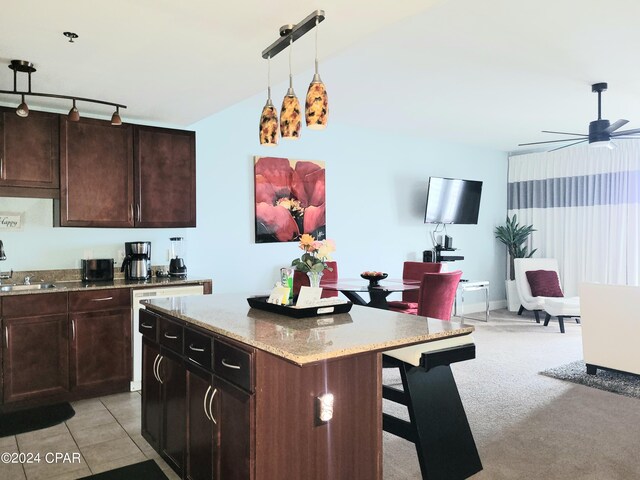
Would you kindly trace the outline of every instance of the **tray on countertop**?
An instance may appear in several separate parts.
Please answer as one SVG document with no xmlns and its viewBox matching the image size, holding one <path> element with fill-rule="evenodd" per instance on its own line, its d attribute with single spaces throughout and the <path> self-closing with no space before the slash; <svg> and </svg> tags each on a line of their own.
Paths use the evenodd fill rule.
<svg viewBox="0 0 640 480">
<path fill-rule="evenodd" d="M 268 296 L 247 297 L 247 300 L 251 307 L 295 318 L 305 318 L 323 315 L 345 313 L 349 312 L 353 304 L 349 301 L 331 303 L 327 303 L 322 305 L 310 307 L 298 307 L 275 304 L 267 303 Z"/>
</svg>

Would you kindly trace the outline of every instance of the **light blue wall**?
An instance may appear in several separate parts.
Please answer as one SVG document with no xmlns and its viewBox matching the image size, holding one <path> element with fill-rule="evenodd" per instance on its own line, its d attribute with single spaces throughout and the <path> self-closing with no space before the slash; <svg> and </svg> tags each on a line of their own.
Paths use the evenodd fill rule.
<svg viewBox="0 0 640 480">
<path fill-rule="evenodd" d="M 276 149 L 258 145 L 257 125 L 264 98 L 260 94 L 191 126 L 197 133 L 197 229 L 116 229 L 52 228 L 52 200 L 0 198 L 0 211 L 20 211 L 25 213 L 25 226 L 22 232 L 2 232 L 8 259 L 0 265 L 1 270 L 77 268 L 81 257 L 117 257 L 124 241 L 151 240 L 154 264 L 164 263 L 170 236 L 181 235 L 187 239 L 187 265 L 191 276 L 214 278 L 215 292 L 255 292 L 270 288 L 277 279 L 279 267 L 289 264 L 300 252 L 296 243 L 254 244 L 253 155 L 265 155 L 325 161 L 326 165 L 327 236 L 335 240 L 337 248 L 334 258 L 339 262 L 340 277 L 357 277 L 362 270 L 381 270 L 399 278 L 404 260 L 421 260 L 423 250 L 431 247 L 430 232 L 433 226 L 422 223 L 428 176 L 456 177 L 481 180 L 484 184 L 478 225 L 448 226 L 448 232 L 466 260 L 450 264 L 450 269 L 463 269 L 465 279 L 490 279 L 492 300 L 504 300 L 505 250 L 492 235 L 495 225 L 503 223 L 506 212 L 507 160 L 506 153 L 467 146 L 417 138 L 385 135 L 383 128 L 373 131 L 341 125 L 333 117 L 324 133 L 303 128 L 302 139 L 296 142 L 281 141 Z"/>
</svg>

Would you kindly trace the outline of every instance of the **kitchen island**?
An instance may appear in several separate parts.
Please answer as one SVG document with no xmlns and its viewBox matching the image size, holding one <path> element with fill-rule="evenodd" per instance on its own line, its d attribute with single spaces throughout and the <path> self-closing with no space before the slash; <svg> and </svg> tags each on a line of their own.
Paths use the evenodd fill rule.
<svg viewBox="0 0 640 480">
<path fill-rule="evenodd" d="M 410 345 L 434 342 L 470 334 L 474 328 L 455 323 L 356 306 L 348 313 L 297 319 L 250 308 L 244 295 L 228 294 L 149 301 L 141 314 L 139 329 L 143 335 L 143 396 L 142 433 L 177 472 L 186 478 L 263 479 L 382 479 L 382 358 L 380 352 Z"/>
</svg>

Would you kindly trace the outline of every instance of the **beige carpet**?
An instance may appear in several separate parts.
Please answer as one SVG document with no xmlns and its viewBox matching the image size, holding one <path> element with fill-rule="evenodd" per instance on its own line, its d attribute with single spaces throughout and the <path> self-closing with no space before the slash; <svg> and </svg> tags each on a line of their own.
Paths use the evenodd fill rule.
<svg viewBox="0 0 640 480">
<path fill-rule="evenodd" d="M 530 312 L 520 317 L 505 310 L 493 311 L 490 323 L 466 319 L 466 324 L 476 326 L 477 359 L 453 365 L 453 370 L 485 470 L 471 477 L 478 480 L 523 479 L 565 480 L 589 479 L 598 480 L 628 480 L 640 478 L 640 400 L 543 376 L 537 372 L 582 358 L 581 327 L 572 321 L 566 321 L 566 334 L 560 334 L 557 322 L 551 322 L 548 327 L 535 323 Z M 384 480 L 420 480 L 420 476 L 414 445 L 384 432 Z M 385 371 L 385 382 L 395 380 Z M 394 408 L 385 402 L 385 409 Z"/>
</svg>

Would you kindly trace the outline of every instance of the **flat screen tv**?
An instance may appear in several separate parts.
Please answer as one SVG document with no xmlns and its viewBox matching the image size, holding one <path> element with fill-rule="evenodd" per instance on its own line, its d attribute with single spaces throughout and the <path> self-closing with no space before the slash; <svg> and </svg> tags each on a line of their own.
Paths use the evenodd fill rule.
<svg viewBox="0 0 640 480">
<path fill-rule="evenodd" d="M 429 177 L 425 215 L 425 223 L 462 224 L 477 224 L 482 188 L 482 181 L 434 177 Z"/>
</svg>

